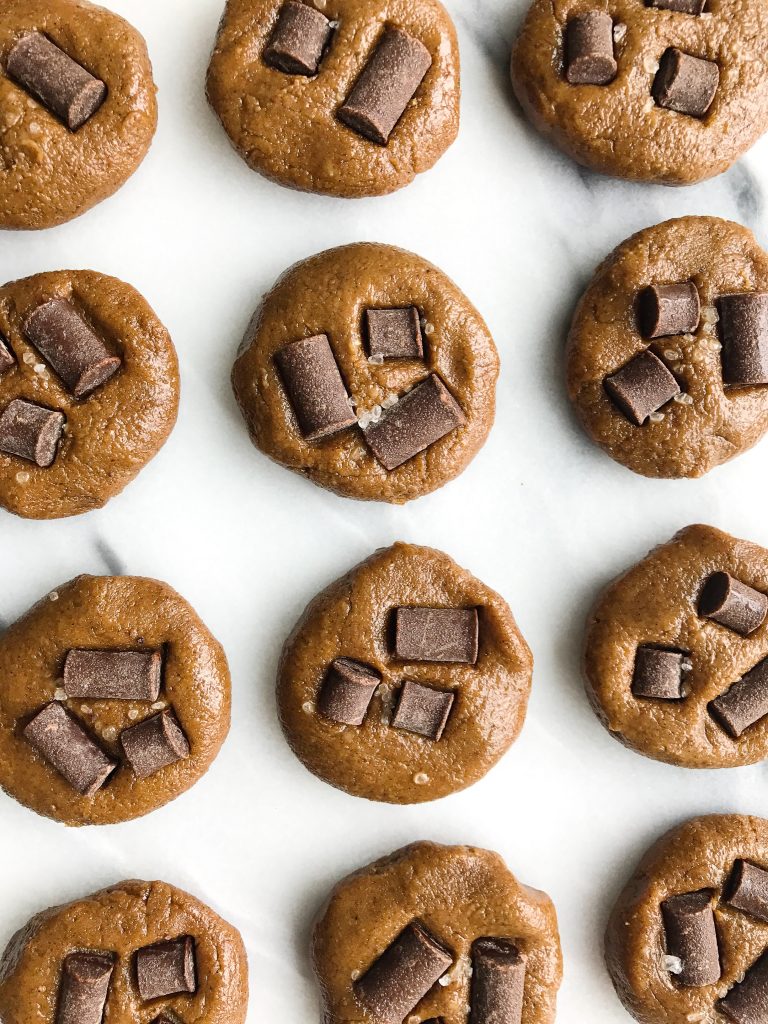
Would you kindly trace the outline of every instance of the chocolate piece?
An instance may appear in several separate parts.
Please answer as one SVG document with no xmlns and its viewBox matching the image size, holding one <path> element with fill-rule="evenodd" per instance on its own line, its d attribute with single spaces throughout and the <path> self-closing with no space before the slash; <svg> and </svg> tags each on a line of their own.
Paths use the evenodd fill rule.
<svg viewBox="0 0 768 1024">
<path fill-rule="evenodd" d="M 472 966 L 471 1003 L 469 1024 L 521 1024 L 526 966 L 525 960 L 513 943 L 505 939 L 481 938 L 474 943 L 472 949 Z"/>
<path fill-rule="evenodd" d="M 114 699 L 123 700 L 157 701 L 161 684 L 162 654 L 157 650 L 131 652 L 107 650 L 87 650 L 73 649 L 68 652 L 64 663 L 63 678 L 63 687 L 69 698 L 100 700 Z"/>
<path fill-rule="evenodd" d="M 193 936 L 186 935 L 174 939 L 141 948 L 136 952 L 136 979 L 140 995 L 143 1001 L 180 994 L 193 994 L 197 991 L 195 947 Z"/>
<path fill-rule="evenodd" d="M 768 923 L 768 870 L 747 861 L 740 859 L 735 862 L 726 890 L 725 902 L 732 907 Z"/>
<path fill-rule="evenodd" d="M 15 358 L 10 348 L 1 334 L 0 336 L 0 375 L 1 375 L 11 369 L 15 364 Z"/>
<path fill-rule="evenodd" d="M 317 710 L 327 719 L 344 724 L 358 726 L 362 724 L 374 693 L 381 680 L 381 675 L 369 666 L 347 658 L 338 658 L 333 661 L 328 671 L 317 701 Z"/>
<path fill-rule="evenodd" d="M 726 384 L 737 386 L 768 384 L 768 293 L 749 293 L 722 295 L 717 301 L 720 319 L 720 332 L 722 344 L 723 378 Z"/>
<path fill-rule="evenodd" d="M 100 789 L 117 766 L 89 736 L 74 717 L 59 702 L 50 702 L 25 726 L 23 736 L 53 768 L 80 794 L 90 797 Z"/>
<path fill-rule="evenodd" d="M 366 440 L 374 455 L 387 470 L 393 470 L 466 422 L 463 410 L 437 374 L 432 374 L 403 396 L 374 423 L 365 428 L 363 432 Z"/>
<path fill-rule="evenodd" d="M 47 468 L 54 462 L 66 419 L 65 414 L 19 399 L 13 399 L 0 416 L 0 452 L 21 457 L 43 468 Z"/>
<path fill-rule="evenodd" d="M 338 118 L 355 131 L 374 142 L 386 145 L 393 130 L 432 64 L 432 57 L 423 43 L 397 27 L 387 27 L 347 99 L 338 111 Z"/>
<path fill-rule="evenodd" d="M 699 118 L 704 116 L 712 104 L 719 82 L 719 68 L 718 63 L 687 54 L 671 46 L 663 53 L 652 87 L 652 94 L 655 101 L 661 107 Z"/>
<path fill-rule="evenodd" d="M 698 611 L 699 615 L 712 620 L 744 636 L 748 636 L 761 626 L 768 612 L 768 597 L 763 593 L 737 580 L 726 572 L 716 572 L 709 576 L 703 587 L 699 598 Z"/>
<path fill-rule="evenodd" d="M 614 79 L 618 69 L 613 50 L 613 22 L 611 16 L 603 11 L 593 10 L 576 15 L 568 20 L 566 34 L 566 78 L 570 84 L 583 84 L 606 85 Z"/>
<path fill-rule="evenodd" d="M 707 0 L 646 0 L 647 6 L 659 9 L 695 15 L 700 15 L 704 10 Z"/>
<path fill-rule="evenodd" d="M 287 394 L 303 436 L 310 441 L 318 440 L 352 425 L 356 420 L 337 364 L 327 336 L 322 334 L 290 343 L 276 352 L 275 357 Z"/>
<path fill-rule="evenodd" d="M 712 701 L 709 706 L 710 713 L 732 737 L 737 738 L 746 730 L 768 714 L 768 658 L 762 660 L 724 693 Z"/>
<path fill-rule="evenodd" d="M 365 314 L 368 342 L 368 352 L 370 356 L 388 359 L 417 360 L 423 359 L 424 352 L 419 312 L 415 306 L 404 308 L 378 309 L 366 309 Z"/>
<path fill-rule="evenodd" d="M 735 1024 L 765 1024 L 768 1019 L 768 951 L 762 954 L 748 970 L 742 981 L 734 985 L 723 999 L 716 1005 L 716 1009 Z"/>
<path fill-rule="evenodd" d="M 685 654 L 673 649 L 665 649 L 644 645 L 637 648 L 631 689 L 634 696 L 644 698 L 667 700 L 676 700 L 682 698 L 682 665 Z"/>
<path fill-rule="evenodd" d="M 442 736 L 455 699 L 454 693 L 430 688 L 419 683 L 407 680 L 401 688 L 397 707 L 391 722 L 392 727 L 427 737 L 437 742 Z"/>
<path fill-rule="evenodd" d="M 721 978 L 721 971 L 711 891 L 701 890 L 696 892 L 672 896 L 665 900 L 661 905 L 666 935 L 667 954 L 680 958 L 683 970 L 676 976 L 679 984 L 686 987 L 698 987 L 715 984 Z"/>
<path fill-rule="evenodd" d="M 649 339 L 693 332 L 697 329 L 700 319 L 700 301 L 698 291 L 694 283 L 690 281 L 685 283 L 662 285 L 652 285 L 644 289 L 639 296 L 639 318 L 643 335 Z"/>
<path fill-rule="evenodd" d="M 120 741 L 124 752 L 137 778 L 147 778 L 163 768 L 188 757 L 190 753 L 189 743 L 173 711 L 166 709 L 122 731 Z"/>
<path fill-rule="evenodd" d="M 373 1017 L 377 1024 L 401 1024 L 407 1016 L 453 963 L 453 956 L 419 921 L 412 921 L 353 986 L 359 1001 Z"/>
<path fill-rule="evenodd" d="M 479 629 L 477 608 L 450 608 L 400 607 L 395 609 L 394 624 L 394 655 L 401 660 L 475 664 L 478 656 L 478 635 Z"/>
<path fill-rule="evenodd" d="M 42 102 L 47 108 L 64 122 L 71 131 L 76 131 L 95 114 L 106 98 L 107 90 L 105 83 L 92 75 L 46 36 L 36 31 L 22 36 L 10 51 L 7 61 L 7 73 Z"/>
<path fill-rule="evenodd" d="M 69 302 L 61 299 L 54 299 L 40 305 L 27 316 L 23 326 L 24 334 L 38 350 L 76 398 L 83 398 L 114 375 L 120 367 L 122 359 L 110 353 L 103 342 L 84 321 Z"/>
<path fill-rule="evenodd" d="M 681 390 L 676 379 L 662 361 L 651 350 L 645 350 L 636 356 L 616 372 L 604 378 L 604 387 L 612 401 L 626 417 L 637 426 L 642 426 L 648 417 L 657 411 L 676 396 Z"/>
<path fill-rule="evenodd" d="M 110 981 L 114 968 L 115 960 L 113 954 L 78 952 L 68 955 L 64 961 L 62 975 L 60 984 L 56 1024 L 101 1024 L 104 1014 Z"/>
<path fill-rule="evenodd" d="M 326 16 L 307 4 L 293 0 L 288 0 L 281 8 L 276 25 L 264 54 L 265 62 L 287 74 L 311 76 L 316 75 L 325 48 L 332 32 L 331 22 Z"/>
</svg>

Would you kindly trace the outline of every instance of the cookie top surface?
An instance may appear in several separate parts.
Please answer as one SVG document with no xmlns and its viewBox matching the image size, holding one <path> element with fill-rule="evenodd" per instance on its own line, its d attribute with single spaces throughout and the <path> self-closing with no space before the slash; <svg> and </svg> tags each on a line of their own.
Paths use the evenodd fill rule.
<svg viewBox="0 0 768 1024">
<path fill-rule="evenodd" d="M 288 742 L 301 761 L 318 777 L 351 794 L 393 803 L 413 803 L 431 800 L 467 787 L 487 773 L 518 736 L 524 720 L 531 683 L 533 659 L 505 601 L 444 554 L 433 549 L 399 543 L 374 554 L 312 599 L 284 646 L 278 672 L 278 702 L 281 721 Z"/>
<path fill-rule="evenodd" d="M 455 139 L 459 128 L 459 51 L 453 22 L 437 0 L 314 0 L 307 29 L 299 32 L 299 51 L 310 61 L 299 70 L 286 71 L 286 49 L 295 60 L 296 36 L 289 38 L 295 47 L 281 46 L 281 21 L 293 0 L 228 0 L 208 71 L 207 90 L 209 100 L 238 152 L 252 168 L 280 183 L 297 189 L 343 197 L 371 196 L 390 193 L 408 184 L 416 175 L 430 168 Z M 363 117 L 369 128 L 351 127 L 344 113 L 349 98 L 357 116 L 363 108 L 378 108 L 379 117 Z M 376 57 L 377 50 L 390 30 L 406 34 L 393 37 Z M 375 139 L 374 124 L 386 134 Z"/>
<path fill-rule="evenodd" d="M 495 346 L 484 320 L 458 288 L 437 268 L 413 254 L 386 245 L 363 243 L 328 250 L 293 266 L 281 277 L 254 314 L 233 369 L 233 387 L 254 444 L 273 460 L 346 497 L 402 503 L 433 491 L 461 473 L 482 446 L 493 423 L 499 362 Z M 393 320 L 375 321 L 382 312 Z"/>
<path fill-rule="evenodd" d="M 768 428 L 768 260 L 749 230 L 732 222 L 710 217 L 682 217 L 644 229 L 623 242 L 601 263 L 576 309 L 567 341 L 567 387 L 576 413 L 590 437 L 613 458 L 634 471 L 649 477 L 698 477 L 754 445 Z M 667 286 L 687 286 L 691 296 L 679 302 L 677 323 L 644 323 L 654 287 L 663 289 L 657 305 L 664 306 Z M 748 336 L 742 329 L 730 330 L 735 318 L 726 305 L 731 295 L 759 307 Z M 611 385 L 628 366 L 642 369 L 641 381 L 625 382 L 625 399 L 642 398 L 641 423 L 622 402 L 622 385 L 611 393 Z M 766 382 L 750 384 L 733 367 L 744 354 L 763 371 L 748 379 Z M 659 330 L 676 332 L 653 337 L 657 325 Z M 686 301 L 694 314 L 686 321 Z M 650 373 L 641 363 L 651 363 Z"/>
<path fill-rule="evenodd" d="M 652 5 L 640 0 L 617 0 L 610 4 L 580 0 L 534 0 L 513 50 L 512 78 L 518 100 L 535 126 L 576 161 L 596 171 L 628 179 L 671 184 L 690 184 L 723 172 L 751 146 L 768 127 L 768 71 L 763 56 L 768 46 L 768 8 L 745 0 L 709 0 L 703 13 L 687 13 L 679 8 L 701 9 L 705 4 L 692 0 L 659 0 Z M 571 38 L 573 20 L 592 10 L 609 19 L 605 39 L 588 39 L 586 54 L 603 54 L 613 67 L 598 85 L 599 76 L 587 75 L 575 84 L 568 80 L 570 63 L 579 51 L 579 41 Z M 663 88 L 669 60 L 683 62 L 671 90 Z"/>
<path fill-rule="evenodd" d="M 0 786 L 18 801 L 41 814 L 72 825 L 113 823 L 133 819 L 160 807 L 190 788 L 207 771 L 228 733 L 230 718 L 230 677 L 224 652 L 187 602 L 165 584 L 146 578 L 80 576 L 44 597 L 0 636 L 0 675 L 7 681 L 0 695 Z M 46 742 L 46 731 L 59 739 L 54 745 Z"/>
<path fill-rule="evenodd" d="M 0 14 L 0 228 L 42 229 L 72 220 L 118 190 L 139 166 L 149 148 L 157 123 L 156 91 L 145 41 L 132 26 L 112 12 L 81 0 L 4 0 Z M 96 96 L 97 108 L 82 125 L 70 129 L 65 120 L 82 77 L 101 93 Z M 40 54 L 15 50 L 20 41 L 35 34 Z M 42 88 L 48 104 L 32 91 L 33 78 Z M 45 66 L 60 61 L 46 81 Z"/>
</svg>

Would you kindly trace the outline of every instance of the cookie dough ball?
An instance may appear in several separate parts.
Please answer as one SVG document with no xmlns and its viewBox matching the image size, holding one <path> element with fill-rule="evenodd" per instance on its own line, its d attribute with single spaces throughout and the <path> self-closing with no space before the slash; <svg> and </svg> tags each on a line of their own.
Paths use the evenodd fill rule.
<svg viewBox="0 0 768 1024">
<path fill-rule="evenodd" d="M 131 286 L 103 274 L 81 271 L 64 271 L 41 274 L 0 287 L 0 506 L 20 516 L 37 519 L 52 519 L 80 514 L 101 507 L 122 490 L 159 451 L 176 423 L 179 399 L 178 360 L 170 336 L 146 301 Z"/>
<path fill-rule="evenodd" d="M 683 217 L 642 230 L 620 245 L 598 268 L 574 313 L 567 346 L 567 382 L 570 399 L 585 430 L 612 458 L 636 472 L 649 477 L 698 477 L 753 446 L 768 429 L 768 256 L 759 247 L 750 231 L 735 223 L 711 217 Z"/>
<path fill-rule="evenodd" d="M 0 228 L 43 229 L 74 219 L 117 191 L 140 165 L 150 145 L 157 124 L 156 89 L 144 39 L 130 24 L 110 11 L 81 0 L 4 0 L 0 13 Z"/>
<path fill-rule="evenodd" d="M 499 362 L 494 342 L 483 320 L 462 292 L 437 268 L 413 254 L 386 245 L 363 243 L 332 249 L 294 265 L 279 280 L 253 316 L 232 372 L 233 387 L 254 444 L 272 459 L 340 495 L 401 504 L 438 488 L 461 473 L 481 448 L 493 424 Z"/>
<path fill-rule="evenodd" d="M 186 601 L 164 583 L 142 578 L 80 576 L 44 597 L 0 636 L 0 677 L 6 682 L 0 690 L 0 786 L 10 795 L 37 812 L 70 825 L 107 824 L 133 819 L 159 808 L 190 788 L 208 770 L 228 733 L 230 721 L 230 678 L 224 651 Z"/>
<path fill-rule="evenodd" d="M 329 903 L 315 927 L 312 946 L 314 966 L 323 998 L 323 1020 L 330 1024 L 346 1024 L 364 1019 L 377 1024 L 440 1020 L 446 1024 L 466 1024 L 468 1007 L 473 1021 L 520 1021 L 524 1024 L 551 1024 L 555 1018 L 556 998 L 562 975 L 562 961 L 555 908 L 546 894 L 518 883 L 499 855 L 479 848 L 419 842 L 400 850 L 348 876 L 333 888 Z"/>
<path fill-rule="evenodd" d="M 399 543 L 379 551 L 320 593 L 308 606 L 284 646 L 278 672 L 278 706 L 284 733 L 295 754 L 316 776 L 353 795 L 394 803 L 414 803 L 431 800 L 468 787 L 487 773 L 513 743 L 523 726 L 531 684 L 533 658 L 505 601 L 444 554 L 434 549 Z"/>
<path fill-rule="evenodd" d="M 435 0 L 337 0 L 331 5 L 325 0 L 228 0 L 208 71 L 207 94 L 211 104 L 238 153 L 254 169 L 278 183 L 301 190 L 341 197 L 375 196 L 390 193 L 410 183 L 416 175 L 431 168 L 456 138 L 459 124 L 460 77 L 457 35 L 447 11 Z"/>
<path fill-rule="evenodd" d="M 768 46 L 768 8 L 747 0 L 647 0 L 611 0 L 534 0 L 512 52 L 512 83 L 521 106 L 536 128 L 581 165 L 602 173 L 633 180 L 679 185 L 700 181 L 725 171 L 768 129 L 768 66 L 763 58 Z"/>
<path fill-rule="evenodd" d="M 248 969 L 245 949 L 239 932 L 193 896 L 165 882 L 126 881 L 71 903 L 36 914 L 11 940 L 0 962 L 0 1016 L 5 1024 L 28 1024 L 31 1018 L 51 1024 L 96 1024 L 104 1019 L 113 1024 L 135 1024 L 140 1021 L 168 1024 L 179 1021 L 203 1021 L 207 1024 L 244 1024 L 248 1000 Z"/>
</svg>

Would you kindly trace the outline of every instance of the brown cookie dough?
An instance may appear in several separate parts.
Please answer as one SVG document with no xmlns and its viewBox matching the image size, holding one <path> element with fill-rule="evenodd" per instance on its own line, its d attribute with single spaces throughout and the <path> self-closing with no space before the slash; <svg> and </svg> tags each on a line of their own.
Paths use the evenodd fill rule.
<svg viewBox="0 0 768 1024">
<path fill-rule="evenodd" d="M 281 722 L 288 742 L 301 761 L 318 777 L 354 795 L 394 803 L 424 802 L 464 789 L 485 775 L 515 741 L 523 725 L 531 683 L 533 658 L 505 601 L 444 554 L 433 549 L 398 543 L 374 554 L 312 599 L 284 646 L 278 672 L 278 703 Z"/>
<path fill-rule="evenodd" d="M 567 341 L 567 382 L 569 395 L 586 433 L 615 460 L 642 475 L 653 477 L 698 477 L 753 446 L 768 429 L 768 255 L 760 249 L 750 231 L 735 223 L 711 217 L 682 217 L 642 230 L 625 241 L 601 263 L 576 309 Z M 737 313 L 744 306 L 749 322 Z"/>
<path fill-rule="evenodd" d="M 125 487 L 161 448 L 175 424 L 179 399 L 178 360 L 167 330 L 141 295 L 122 281 L 91 271 L 62 271 L 40 274 L 0 287 L 0 506 L 27 518 L 48 519 L 76 515 L 102 506 Z M 41 410 L 59 414 L 53 424 L 45 424 Z M 50 432 L 35 442 L 40 425 Z"/>
<path fill-rule="evenodd" d="M 208 72 L 207 97 L 234 145 L 248 165 L 278 183 L 301 190 L 343 197 L 375 196 L 390 193 L 410 183 L 416 175 L 432 167 L 456 138 L 459 124 L 460 77 L 458 44 L 452 20 L 438 0 L 313 0 L 305 12 L 292 0 L 228 0 Z"/>
<path fill-rule="evenodd" d="M 555 1002 L 562 975 L 562 961 L 555 908 L 546 894 L 518 883 L 498 854 L 476 848 L 417 842 L 369 865 L 339 882 L 314 930 L 312 949 L 314 966 L 323 998 L 323 1020 L 328 1024 L 426 1022 L 438 1019 L 445 1024 L 466 1024 L 469 1006 L 476 1021 L 519 1021 L 523 1024 L 551 1024 L 555 1018 Z"/>
<path fill-rule="evenodd" d="M 45 229 L 75 218 L 117 191 L 140 165 L 150 145 L 157 123 L 156 89 L 144 39 L 128 22 L 107 10 L 82 0 L 4 0 L 0 10 L 0 228 Z M 43 82 L 42 94 L 33 92 L 32 81 Z M 82 112 L 81 98 L 93 100 Z"/>
<path fill-rule="evenodd" d="M 680 0 L 610 0 L 533 0 L 512 54 L 512 80 L 519 103 L 536 128 L 580 164 L 606 174 L 634 180 L 680 185 L 694 183 L 723 172 L 768 129 L 768 69 L 764 57 L 768 44 L 768 7 L 745 0 L 706 0 Z"/>
<path fill-rule="evenodd" d="M 484 443 L 494 419 L 498 358 L 493 339 L 480 315 L 456 286 L 434 266 L 408 252 L 382 244 L 362 243 L 329 250 L 294 265 L 278 281 L 253 316 L 232 371 L 233 387 L 254 444 L 273 460 L 342 495 L 362 499 L 402 503 L 435 490 L 463 471 Z M 393 318 L 377 323 L 380 310 Z"/>
<path fill-rule="evenodd" d="M 230 722 L 230 678 L 224 651 L 187 603 L 166 584 L 144 578 L 80 576 L 47 595 L 0 636 L 0 676 L 5 682 L 0 691 L 0 787 L 36 812 L 71 825 L 106 824 L 133 819 L 160 807 L 186 791 L 206 773 L 226 737 Z"/>
<path fill-rule="evenodd" d="M 184 1022 L 188 1024 L 244 1024 L 248 1000 L 248 969 L 245 949 L 239 932 L 193 896 L 165 882 L 126 881 L 66 905 L 52 908 L 35 916 L 11 940 L 0 962 L 0 1016 L 5 1024 L 83 1024 L 105 1020 L 112 1024 Z"/>
</svg>

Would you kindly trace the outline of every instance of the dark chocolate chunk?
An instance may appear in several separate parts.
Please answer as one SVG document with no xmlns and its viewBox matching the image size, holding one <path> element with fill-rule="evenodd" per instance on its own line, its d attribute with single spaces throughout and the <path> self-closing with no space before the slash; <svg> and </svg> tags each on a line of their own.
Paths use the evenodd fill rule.
<svg viewBox="0 0 768 1024">
<path fill-rule="evenodd" d="M 566 39 L 566 78 L 569 83 L 578 85 L 583 84 L 606 85 L 614 79 L 618 69 L 613 50 L 613 22 L 611 16 L 603 11 L 591 10 L 574 16 L 567 22 Z"/>
<path fill-rule="evenodd" d="M 379 309 L 366 309 L 365 314 L 368 342 L 368 352 L 370 356 L 387 359 L 416 360 L 423 359 L 424 351 L 419 312 L 415 306 L 403 308 Z"/>
<path fill-rule="evenodd" d="M 275 357 L 287 394 L 303 436 L 310 441 L 318 440 L 354 424 L 356 419 L 327 336 L 322 334 L 287 344 L 276 353 Z"/>
<path fill-rule="evenodd" d="M 374 455 L 387 470 L 393 470 L 466 422 L 463 410 L 437 374 L 431 374 L 386 411 L 377 422 L 371 423 L 363 432 L 366 440 Z"/>
<path fill-rule="evenodd" d="M 423 43 L 397 27 L 387 27 L 369 59 L 347 99 L 338 111 L 339 118 L 356 132 L 376 143 L 386 145 L 393 130 L 432 64 L 432 57 Z"/>
<path fill-rule="evenodd" d="M 453 963 L 453 956 L 419 921 L 412 921 L 353 986 L 359 1001 L 379 1024 L 401 1024 L 407 1016 Z"/>
<path fill-rule="evenodd" d="M 672 896 L 660 904 L 665 928 L 667 953 L 680 959 L 683 970 L 676 976 L 679 984 L 686 987 L 698 987 L 715 984 L 721 978 L 721 970 L 711 891 L 701 890 L 696 892 Z"/>
<path fill-rule="evenodd" d="M 725 692 L 710 703 L 709 710 L 712 715 L 732 738 L 739 738 L 743 732 L 768 714 L 768 658 L 760 662 Z"/>
<path fill-rule="evenodd" d="M 690 281 L 685 283 L 662 285 L 652 285 L 644 289 L 639 296 L 639 314 L 642 333 L 649 339 L 680 334 L 692 333 L 697 329 L 700 319 L 700 301 L 698 291 L 694 283 Z"/>
<path fill-rule="evenodd" d="M 40 33 L 34 32 L 22 36 L 9 52 L 7 63 L 7 74 L 41 101 L 47 108 L 64 122 L 71 131 L 75 131 L 94 115 L 106 98 L 107 90 L 105 83 L 92 75 L 46 36 Z"/>
<path fill-rule="evenodd" d="M 632 692 L 635 697 L 668 700 L 676 700 L 682 697 L 682 677 L 684 654 L 678 650 L 665 649 L 644 645 L 637 647 L 632 685 Z"/>
<path fill-rule="evenodd" d="M 750 635 L 761 626 L 768 612 L 768 597 L 763 593 L 737 580 L 726 572 L 716 572 L 709 576 L 702 589 L 699 599 L 698 611 L 700 616 L 710 619 L 744 636 Z"/>
<path fill-rule="evenodd" d="M 472 976 L 469 1024 L 521 1024 L 523 1007 L 524 985 L 526 970 L 525 959 L 513 943 L 505 939 L 481 938 L 474 942 L 472 949 Z"/>
<path fill-rule="evenodd" d="M 173 711 L 166 709 L 122 731 L 120 741 L 124 752 L 137 778 L 149 777 L 161 769 L 188 757 L 190 753 L 189 743 Z"/>
<path fill-rule="evenodd" d="M 317 710 L 327 719 L 344 724 L 357 726 L 362 724 L 374 693 L 381 680 L 381 675 L 369 666 L 347 658 L 336 658 L 330 666 L 317 701 Z"/>
<path fill-rule="evenodd" d="M 660 359 L 651 350 L 645 350 L 636 356 L 616 372 L 606 377 L 604 381 L 604 387 L 612 401 L 626 417 L 637 426 L 642 426 L 650 415 L 656 412 L 677 395 L 681 390 L 674 376 Z"/>
<path fill-rule="evenodd" d="M 59 990 L 56 1024 L 102 1024 L 109 986 L 115 963 L 114 954 L 78 952 L 65 957 Z"/>
<path fill-rule="evenodd" d="M 735 984 L 721 1001 L 716 1004 L 716 1009 L 735 1024 L 765 1024 L 768 1019 L 768 951 L 766 951 L 751 966 L 741 982 Z"/>
<path fill-rule="evenodd" d="M 64 663 L 63 678 L 63 687 L 69 698 L 97 700 L 105 699 L 153 701 L 158 699 L 161 683 L 162 655 L 158 650 L 131 652 L 108 650 L 89 650 L 73 649 L 68 652 Z"/>
<path fill-rule="evenodd" d="M 116 373 L 121 364 L 121 359 L 110 352 L 102 341 L 83 320 L 69 302 L 61 299 L 54 299 L 40 305 L 27 316 L 23 328 L 26 337 L 39 351 L 75 397 L 82 398 L 104 383 Z"/>
<path fill-rule="evenodd" d="M 400 607 L 394 610 L 394 653 L 397 658 L 406 661 L 424 661 L 475 664 L 478 656 L 478 636 L 479 628 L 477 608 L 467 608 Z"/>
<path fill-rule="evenodd" d="M 312 76 L 317 73 L 324 50 L 332 33 L 331 21 L 323 14 L 307 4 L 296 0 L 288 0 L 281 8 L 276 25 L 264 54 L 265 62 L 287 74 Z"/>
<path fill-rule="evenodd" d="M 447 691 L 437 690 L 412 681 L 405 681 L 400 691 L 397 707 L 391 722 L 392 727 L 424 736 L 437 742 L 442 736 L 455 699 L 454 693 Z"/>
<path fill-rule="evenodd" d="M 43 468 L 49 467 L 55 460 L 58 446 L 66 420 L 65 414 L 19 399 L 13 399 L 0 416 L 0 452 L 21 457 Z"/>
<path fill-rule="evenodd" d="M 0 334 L 0 375 L 4 374 L 14 366 L 16 361 L 12 351 L 4 338 Z"/>
<path fill-rule="evenodd" d="M 24 737 L 53 768 L 81 795 L 91 796 L 100 789 L 117 766 L 90 737 L 75 718 L 59 702 L 52 702 L 45 706 L 26 726 L 23 731 Z"/>
<path fill-rule="evenodd" d="M 143 1001 L 180 994 L 193 994 L 197 991 L 195 947 L 193 936 L 186 935 L 174 939 L 141 948 L 136 952 L 136 976 L 139 992 Z"/>
<path fill-rule="evenodd" d="M 694 15 L 700 15 L 704 10 L 707 0 L 646 0 L 648 6 L 660 9 L 689 14 Z"/>
<path fill-rule="evenodd" d="M 768 923 L 768 870 L 747 861 L 739 859 L 735 863 L 726 888 L 725 902 L 732 907 Z"/>
<path fill-rule="evenodd" d="M 655 101 L 661 107 L 699 118 L 705 115 L 713 102 L 719 83 L 719 68 L 717 63 L 687 54 L 671 46 L 663 53 L 652 87 L 652 94 Z"/>
<path fill-rule="evenodd" d="M 768 293 L 751 293 L 721 295 L 717 301 L 720 320 L 720 334 L 722 343 L 723 379 L 726 384 L 737 386 L 768 384 Z"/>
</svg>

